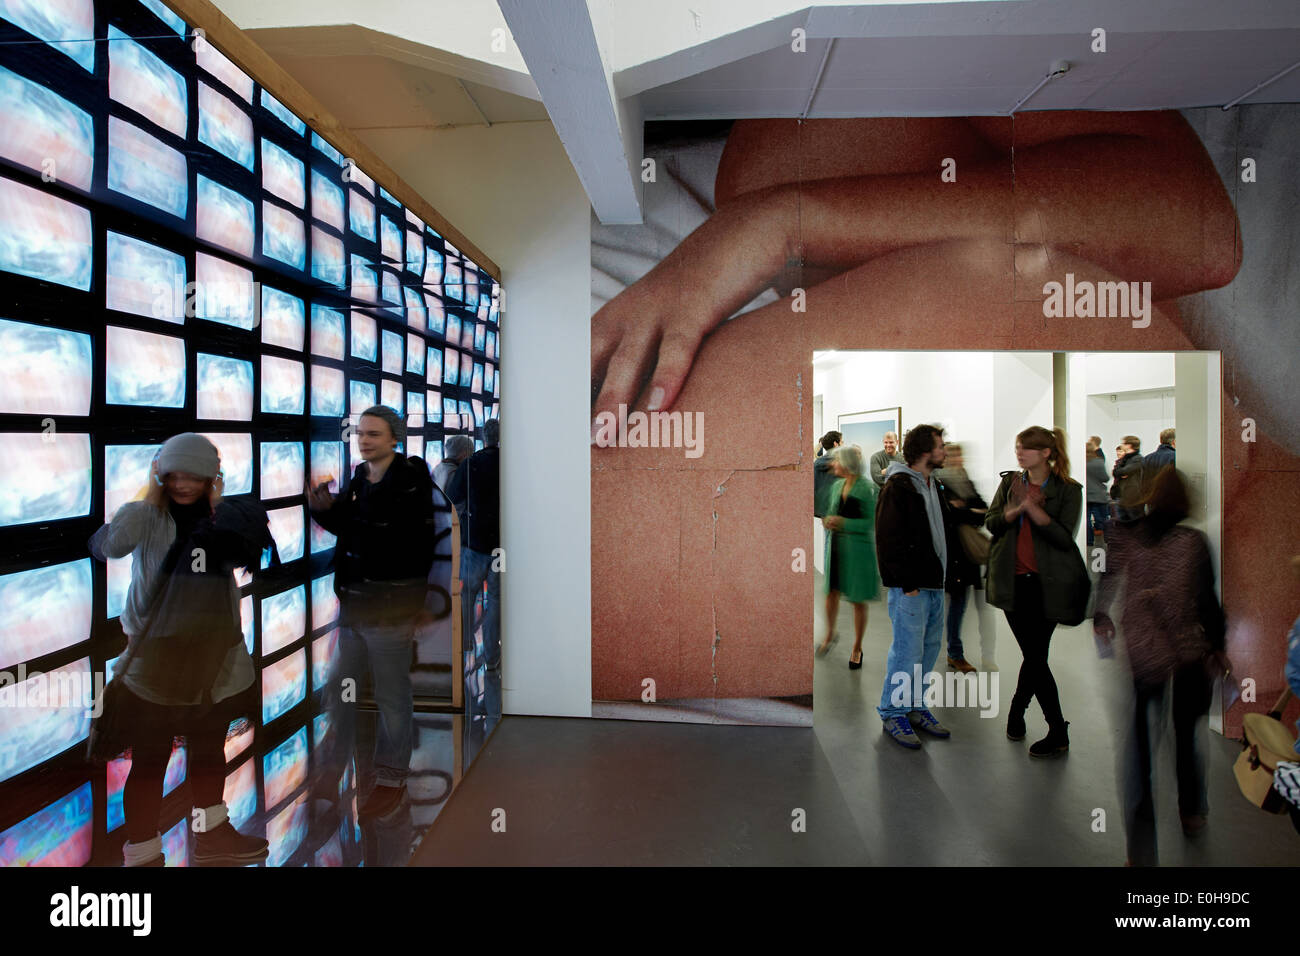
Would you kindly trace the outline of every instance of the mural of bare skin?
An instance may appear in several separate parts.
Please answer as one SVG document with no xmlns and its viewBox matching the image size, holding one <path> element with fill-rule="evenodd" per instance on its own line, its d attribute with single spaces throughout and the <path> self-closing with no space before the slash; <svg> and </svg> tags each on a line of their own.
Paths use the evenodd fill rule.
<svg viewBox="0 0 1300 956">
<path fill-rule="evenodd" d="M 1055 112 L 1000 118 L 749 120 L 733 123 L 717 167 L 713 213 L 654 266 L 596 311 L 592 320 L 593 416 L 630 409 L 696 412 L 708 426 L 702 456 L 686 459 L 679 449 L 592 447 L 593 698 L 634 701 L 650 676 L 661 698 L 783 697 L 810 693 L 813 684 L 807 575 L 791 573 L 792 550 L 812 548 L 805 507 L 812 467 L 812 351 L 818 349 L 1133 351 L 1224 350 L 1224 380 L 1252 378 L 1237 343 L 1204 322 L 1189 331 L 1183 311 L 1200 293 L 1232 284 L 1245 255 L 1235 206 L 1196 131 L 1178 112 Z M 1235 406 L 1225 390 L 1222 590 L 1230 621 L 1228 649 L 1239 673 L 1257 673 L 1263 699 L 1278 676 L 1291 606 L 1265 603 L 1270 576 L 1259 572 L 1293 552 L 1294 542 L 1269 533 L 1261 515 L 1300 506 L 1300 460 L 1267 438 L 1242 446 L 1239 421 L 1251 414 L 1274 436 L 1296 417 L 1260 400 L 1277 389 L 1258 384 L 1236 390 L 1256 407 Z M 1045 316 L 1044 287 L 1071 283 L 1150 283 L 1144 318 Z M 766 288 L 782 298 L 732 318 Z"/>
</svg>

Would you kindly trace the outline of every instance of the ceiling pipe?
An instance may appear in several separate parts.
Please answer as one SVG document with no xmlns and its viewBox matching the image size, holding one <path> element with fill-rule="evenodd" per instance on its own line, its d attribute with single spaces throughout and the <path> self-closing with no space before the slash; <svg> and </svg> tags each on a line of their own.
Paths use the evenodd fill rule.
<svg viewBox="0 0 1300 956">
<path fill-rule="evenodd" d="M 1039 81 L 1037 85 L 1024 96 L 1007 112 L 1012 116 L 1018 110 L 1031 98 L 1051 80 L 1065 74 L 1071 68 L 1067 60 L 1057 60 L 1050 65 L 1048 73 Z"/>
<path fill-rule="evenodd" d="M 1250 90 L 1227 103 L 1221 108 L 1225 111 L 1233 107 L 1243 100 L 1251 96 L 1255 93 L 1279 80 L 1300 66 L 1300 61 L 1297 62 L 1277 73 L 1268 79 L 1258 84 Z"/>
<path fill-rule="evenodd" d="M 821 80 L 832 48 L 836 38 L 832 37 L 828 42 L 820 62 L 818 70 L 804 107 L 799 117 L 800 121 L 806 119 L 820 86 Z"/>
</svg>

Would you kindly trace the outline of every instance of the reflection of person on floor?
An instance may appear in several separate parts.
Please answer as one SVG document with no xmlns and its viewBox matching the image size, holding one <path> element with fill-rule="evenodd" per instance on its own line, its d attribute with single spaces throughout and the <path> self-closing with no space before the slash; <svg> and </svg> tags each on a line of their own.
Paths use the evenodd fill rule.
<svg viewBox="0 0 1300 956">
<path fill-rule="evenodd" d="M 129 645 L 115 667 L 115 679 L 123 681 L 121 708 L 114 717 L 124 729 L 120 743 L 131 747 L 131 766 L 122 796 L 127 838 L 124 850 L 125 866 L 163 866 L 165 862 L 158 827 L 166 771 L 175 735 L 186 736 L 196 836 L 194 858 L 196 865 L 243 865 L 267 857 L 268 841 L 236 832 L 224 801 L 226 732 L 231 722 L 250 713 L 256 673 L 242 637 L 235 567 L 257 568 L 264 548 L 273 544 L 261 504 L 250 499 L 223 500 L 219 452 L 206 437 L 188 432 L 167 440 L 153 461 L 145 500 L 126 503 L 90 540 L 90 552 L 101 561 L 133 554 L 132 577 L 120 620 Z"/>
<path fill-rule="evenodd" d="M 994 668 L 996 622 L 985 599 L 983 583 L 983 567 L 968 558 L 964 547 L 957 547 L 954 559 L 954 573 L 950 575 L 946 587 L 949 599 L 947 618 L 947 664 L 962 673 L 972 673 L 977 669 L 966 660 L 960 634 L 969 592 L 974 589 L 977 617 L 981 640 L 981 661 L 984 669 Z M 959 443 L 947 443 L 945 465 L 934 472 L 949 505 L 954 523 L 958 526 L 966 525 L 982 531 L 987 504 L 978 493 L 964 467 L 963 449 Z"/>
<path fill-rule="evenodd" d="M 602 307 L 592 318 L 593 415 L 645 397 L 648 411 L 672 407 L 705 337 L 766 288 L 808 290 L 808 313 L 842 315 L 847 322 L 899 297 L 899 286 L 915 299 L 918 283 L 942 289 L 945 315 L 959 302 L 979 312 L 992 307 L 991 290 L 1003 302 L 1012 263 L 1019 280 L 1031 284 L 1071 272 L 1077 281 L 1149 281 L 1156 305 L 1231 282 L 1241 261 L 1234 208 L 1204 147 L 1185 119 L 1176 112 L 1067 112 L 1023 113 L 1014 118 L 746 120 L 734 122 L 716 175 L 714 214 L 644 276 Z M 959 170 L 956 182 L 941 182 L 941 164 L 951 158 Z M 1176 311 L 1156 308 L 1152 323 L 1178 322 Z"/>
<path fill-rule="evenodd" d="M 324 485 L 307 489 L 313 521 L 338 537 L 335 553 L 335 587 L 340 599 L 339 639 L 340 666 L 331 679 L 331 702 L 338 710 L 340 747 L 347 747 L 355 714 L 355 688 L 368 656 L 379 717 L 375 765 L 376 785 L 358 815 L 368 818 L 388 816 L 401 805 L 412 749 L 413 695 L 410 672 L 415 628 L 424 615 L 429 574 L 435 555 L 436 539 L 432 481 L 423 461 L 396 453 L 396 445 L 405 438 L 405 422 L 387 406 L 373 406 L 360 415 L 355 432 L 363 461 L 335 498 Z M 351 700 L 338 685 L 344 678 L 353 680 Z"/>
<path fill-rule="evenodd" d="M 995 538 L 991 546 L 987 584 L 989 602 L 1003 610 L 1024 657 L 1008 714 L 1007 737 L 1019 741 L 1026 736 L 1025 714 L 1032 699 L 1037 698 L 1049 728 L 1047 736 L 1029 747 L 1030 756 L 1053 757 L 1069 751 L 1068 722 L 1063 718 L 1058 689 L 1048 661 L 1051 636 L 1058 623 L 1078 624 L 1083 618 L 1092 586 L 1074 538 L 1082 515 L 1083 489 L 1071 476 L 1064 431 L 1033 426 L 1017 435 L 1015 448 L 1019 472 L 1006 472 L 986 515 L 986 526 Z"/>
<path fill-rule="evenodd" d="M 814 462 L 814 517 L 822 518 L 826 515 L 827 501 L 830 490 L 836 479 L 834 469 L 832 452 L 842 445 L 842 433 L 832 429 L 820 439 L 818 455 Z"/>
<path fill-rule="evenodd" d="M 901 745 L 913 750 L 921 747 L 912 725 L 943 739 L 951 735 L 923 705 L 924 680 L 934 669 L 942 642 L 944 589 L 957 549 L 950 510 L 931 472 L 945 462 L 944 430 L 932 425 L 918 425 L 907 432 L 902 448 L 907 464 L 892 463 L 876 507 L 877 551 L 882 580 L 888 591 L 888 606 L 893 632 L 878 712 L 883 720 L 883 730 Z"/>
<path fill-rule="evenodd" d="M 475 600 L 487 583 L 487 592 L 483 599 L 483 631 L 484 663 L 488 670 L 495 672 L 500 670 L 500 571 L 498 566 L 500 542 L 499 521 L 500 477 L 499 419 L 488 419 L 483 428 L 485 447 L 462 462 L 447 486 L 447 497 L 463 511 L 461 563 L 463 631 L 466 646 L 474 645 Z"/>
<path fill-rule="evenodd" d="M 892 431 L 886 433 L 883 437 L 883 449 L 876 452 L 870 458 L 870 471 L 872 479 L 878 487 L 883 488 L 888 467 L 895 462 L 904 463 L 902 456 L 898 454 L 898 435 Z"/>
<path fill-rule="evenodd" d="M 867 602 L 876 599 L 878 591 L 874 536 L 875 493 L 871 484 L 863 480 L 863 456 L 860 446 L 839 446 L 833 454 L 833 468 L 837 478 L 827 498 L 827 510 L 823 523 L 827 531 L 825 549 L 825 569 L 827 636 L 818 649 L 817 656 L 826 656 L 835 634 L 835 624 L 841 595 L 853 605 L 855 639 L 849 662 L 850 669 L 860 669 L 862 657 L 862 642 L 868 618 Z"/>
<path fill-rule="evenodd" d="M 1115 528 L 1108 546 L 1106 572 L 1101 576 L 1093 630 L 1101 641 L 1111 641 L 1117 632 L 1110 616 L 1118 593 L 1124 593 L 1118 616 L 1134 687 L 1121 758 L 1121 793 L 1124 806 L 1129 864 L 1156 865 L 1157 855 L 1154 797 L 1154 765 L 1167 698 L 1171 698 L 1179 813 L 1185 835 L 1192 836 L 1205 827 L 1208 810 L 1206 776 L 1208 719 L 1214 676 L 1227 673 L 1224 617 L 1215 594 L 1214 574 L 1206 535 L 1180 524 L 1190 511 L 1186 483 L 1174 467 L 1160 469 L 1145 500 L 1146 516 Z"/>
</svg>

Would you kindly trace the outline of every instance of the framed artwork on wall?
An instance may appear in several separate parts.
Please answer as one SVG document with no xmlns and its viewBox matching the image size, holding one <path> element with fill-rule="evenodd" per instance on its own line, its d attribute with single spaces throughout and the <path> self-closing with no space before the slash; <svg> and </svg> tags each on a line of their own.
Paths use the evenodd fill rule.
<svg viewBox="0 0 1300 956">
<path fill-rule="evenodd" d="M 883 438 L 886 433 L 892 432 L 899 436 L 901 449 L 902 430 L 901 425 L 901 405 L 879 409 L 842 415 L 838 417 L 838 430 L 842 433 L 844 445 L 860 445 L 865 459 L 883 448 Z"/>
</svg>

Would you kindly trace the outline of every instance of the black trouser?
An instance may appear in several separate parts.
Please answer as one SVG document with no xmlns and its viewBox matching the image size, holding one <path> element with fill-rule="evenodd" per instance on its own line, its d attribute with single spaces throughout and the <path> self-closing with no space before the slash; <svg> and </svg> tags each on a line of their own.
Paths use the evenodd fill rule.
<svg viewBox="0 0 1300 956">
<path fill-rule="evenodd" d="M 140 843 L 153 839 L 158 832 L 165 774 L 172 750 L 173 736 L 185 736 L 187 745 L 188 778 L 194 807 L 203 808 L 214 806 L 223 800 L 226 764 L 224 750 L 227 730 L 231 721 L 246 713 L 247 693 L 242 693 L 207 708 L 159 705 L 142 699 L 126 690 L 129 714 L 124 720 L 130 728 L 131 768 L 124 787 L 123 802 L 127 838 L 130 843 Z"/>
<path fill-rule="evenodd" d="M 1014 591 L 1014 610 L 1006 612 L 1008 623 L 1022 652 L 1023 660 L 1011 706 L 1013 713 L 1023 713 L 1033 698 L 1037 698 L 1049 726 L 1057 726 L 1064 722 L 1056 683 L 1048 664 L 1049 645 L 1056 623 L 1045 618 L 1041 579 L 1037 574 L 1016 575 Z"/>
</svg>

